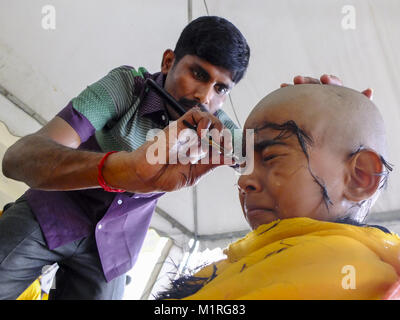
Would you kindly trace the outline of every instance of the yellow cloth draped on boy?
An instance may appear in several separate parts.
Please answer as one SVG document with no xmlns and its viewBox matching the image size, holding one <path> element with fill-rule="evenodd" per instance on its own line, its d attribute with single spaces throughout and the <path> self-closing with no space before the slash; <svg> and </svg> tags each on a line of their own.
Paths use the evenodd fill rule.
<svg viewBox="0 0 400 320">
<path fill-rule="evenodd" d="M 278 220 L 266 225 L 262 225 L 238 241 L 230 245 L 225 251 L 227 258 L 205 267 L 193 276 L 209 278 L 200 290 L 186 299 L 329 299 L 381 299 L 392 284 L 398 280 L 400 273 L 400 238 L 395 234 L 389 234 L 373 227 L 361 227 L 344 224 L 319 221 L 307 218 L 294 218 L 290 219 Z"/>
</svg>

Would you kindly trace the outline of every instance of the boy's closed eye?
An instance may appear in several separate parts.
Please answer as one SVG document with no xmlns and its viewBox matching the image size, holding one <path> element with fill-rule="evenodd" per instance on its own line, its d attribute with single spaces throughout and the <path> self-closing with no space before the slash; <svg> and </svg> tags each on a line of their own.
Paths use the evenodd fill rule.
<svg viewBox="0 0 400 320">
<path fill-rule="evenodd" d="M 268 155 L 262 156 L 262 161 L 266 163 L 270 161 L 271 160 L 275 159 L 280 156 L 277 154 L 270 154 Z"/>
</svg>

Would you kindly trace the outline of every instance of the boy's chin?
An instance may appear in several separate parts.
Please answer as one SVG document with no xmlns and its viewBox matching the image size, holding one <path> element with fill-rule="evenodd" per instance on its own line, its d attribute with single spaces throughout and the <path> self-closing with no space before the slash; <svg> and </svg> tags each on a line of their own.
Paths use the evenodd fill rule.
<svg viewBox="0 0 400 320">
<path fill-rule="evenodd" d="M 248 220 L 248 224 L 249 224 L 252 230 L 256 230 L 259 226 L 266 224 L 268 224 L 278 219 L 278 218 L 274 216 L 275 217 L 265 217 L 257 219 L 252 220 Z"/>
</svg>

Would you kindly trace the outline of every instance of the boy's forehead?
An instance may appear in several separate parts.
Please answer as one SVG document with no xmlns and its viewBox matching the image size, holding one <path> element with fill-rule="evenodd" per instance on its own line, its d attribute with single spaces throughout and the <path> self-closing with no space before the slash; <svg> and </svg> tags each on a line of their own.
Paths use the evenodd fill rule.
<svg viewBox="0 0 400 320">
<path fill-rule="evenodd" d="M 273 123 L 276 124 L 282 124 L 288 121 L 294 121 L 297 125 L 301 126 L 305 126 L 306 124 L 304 120 L 306 119 L 303 114 L 294 108 L 292 108 L 287 104 L 281 104 L 283 105 L 264 106 L 260 106 L 255 109 L 249 116 L 245 124 L 245 128 L 250 129 L 254 129 L 255 133 L 264 132 L 272 132 L 273 128 L 269 124 Z"/>
<path fill-rule="evenodd" d="M 281 125 L 289 121 L 295 122 L 298 128 L 304 131 L 312 140 L 313 148 L 330 147 L 340 156 L 344 156 L 356 150 L 362 145 L 367 146 L 385 157 L 386 151 L 386 143 L 384 123 L 377 107 L 367 98 L 360 93 L 348 88 L 308 84 L 291 86 L 279 89 L 269 94 L 258 103 L 252 111 L 245 122 L 244 129 L 253 129 L 255 141 L 259 138 L 272 139 L 278 135 L 280 131 L 271 129 L 261 130 L 266 122 Z"/>
<path fill-rule="evenodd" d="M 334 115 L 331 115 L 329 111 L 321 109 L 319 104 L 323 102 L 315 99 L 310 99 L 307 97 L 299 97 L 298 99 L 278 101 L 261 101 L 250 114 L 245 123 L 245 129 L 253 129 L 256 137 L 257 135 L 268 136 L 272 136 L 280 133 L 268 124 L 274 124 L 281 125 L 289 121 L 294 122 L 298 128 L 314 138 L 316 138 L 324 132 L 326 127 L 333 119 Z"/>
</svg>

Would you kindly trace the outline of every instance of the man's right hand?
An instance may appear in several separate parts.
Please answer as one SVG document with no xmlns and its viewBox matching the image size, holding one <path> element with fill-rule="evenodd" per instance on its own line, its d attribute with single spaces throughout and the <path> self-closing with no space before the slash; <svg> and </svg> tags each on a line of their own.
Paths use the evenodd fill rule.
<svg viewBox="0 0 400 320">
<path fill-rule="evenodd" d="M 195 185 L 201 178 L 217 167 L 225 164 L 232 165 L 231 158 L 224 159 L 224 155 L 218 155 L 216 162 L 215 153 L 213 158 L 208 145 L 201 147 L 200 141 L 208 130 L 216 129 L 217 134 L 213 136 L 215 142 L 222 145 L 228 153 L 232 153 L 232 143 L 228 136 L 221 139 L 219 133 L 225 128 L 218 118 L 207 112 L 203 112 L 198 108 L 193 108 L 176 121 L 172 123 L 159 133 L 156 141 L 148 141 L 135 151 L 114 153 L 106 161 L 103 173 L 106 182 L 112 186 L 139 193 L 156 192 L 168 192 Z M 189 137 L 184 134 L 189 132 L 190 142 L 183 144 L 182 137 Z M 166 160 L 156 162 L 152 159 L 155 155 Z M 188 128 L 188 124 L 197 128 L 195 132 Z M 208 157 L 207 161 L 199 160 L 204 156 Z M 180 148 L 188 153 L 180 154 Z"/>
</svg>

